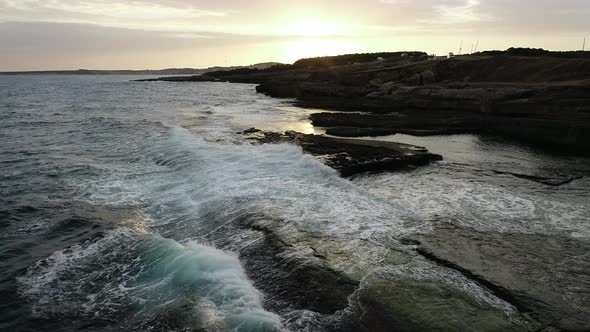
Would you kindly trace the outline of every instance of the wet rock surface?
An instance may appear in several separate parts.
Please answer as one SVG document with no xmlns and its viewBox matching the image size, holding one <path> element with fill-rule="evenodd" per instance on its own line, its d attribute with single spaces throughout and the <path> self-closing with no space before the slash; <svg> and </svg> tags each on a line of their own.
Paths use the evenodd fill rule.
<svg viewBox="0 0 590 332">
<path fill-rule="evenodd" d="M 385 331 L 394 325 L 396 331 L 528 331 L 535 327 L 514 309 L 486 294 L 486 290 L 478 289 L 476 285 L 456 272 L 416 260 L 408 264 L 381 269 L 370 275 L 364 280 L 359 292 L 359 297 L 366 309 L 365 318 L 369 330 Z"/>
<path fill-rule="evenodd" d="M 338 171 L 341 175 L 346 177 L 365 172 L 377 172 L 400 169 L 410 167 L 426 165 L 434 161 L 442 160 L 442 156 L 430 153 L 426 148 L 399 143 L 335 138 L 315 135 L 308 135 L 290 131 L 283 134 L 274 132 L 266 132 L 252 128 L 241 133 L 248 139 L 261 143 L 277 143 L 290 142 L 301 146 L 304 152 L 311 154 L 327 165 Z"/>
<path fill-rule="evenodd" d="M 252 224 L 252 228 L 265 232 L 265 240 L 258 245 L 244 250 L 240 256 L 250 274 L 255 275 L 254 279 L 256 287 L 265 293 L 276 295 L 267 300 L 272 307 L 314 311 L 323 314 L 330 314 L 346 308 L 348 304 L 347 298 L 358 286 L 358 281 L 351 278 L 321 264 L 322 258 L 313 252 L 313 247 L 305 247 L 305 243 L 299 243 L 282 236 L 277 232 Z M 298 249 L 306 252 L 304 257 L 297 256 Z"/>
<path fill-rule="evenodd" d="M 431 233 L 407 238 L 418 244 L 418 252 L 430 260 L 457 270 L 491 289 L 497 296 L 506 300 L 544 325 L 567 331 L 587 331 L 590 327 L 590 257 L 590 244 L 582 240 L 576 240 L 565 236 L 513 233 L 482 232 L 449 224 L 443 224 L 436 227 Z"/>
<path fill-rule="evenodd" d="M 533 234 L 482 232 L 449 224 L 436 225 L 431 233 L 409 235 L 401 239 L 382 242 L 361 239 L 351 240 L 329 237 L 276 221 L 260 218 L 244 222 L 243 226 L 263 232 L 266 240 L 258 246 L 248 248 L 240 256 L 257 287 L 269 295 L 268 306 L 280 310 L 305 310 L 322 313 L 322 330 L 355 331 L 404 331 L 587 331 L 589 326 L 590 298 L 588 294 L 590 243 L 569 238 Z"/>
<path fill-rule="evenodd" d="M 305 310 L 321 313 L 317 318 L 318 330 L 327 331 L 460 331 L 535 331 L 552 325 L 542 323 L 498 296 L 479 282 L 455 268 L 446 266 L 427 258 L 415 249 L 416 240 L 392 241 L 381 243 L 368 240 L 351 240 L 328 237 L 275 221 L 262 218 L 245 221 L 242 225 L 265 233 L 265 240 L 258 246 L 246 249 L 240 256 L 256 286 L 268 294 L 267 306 L 281 312 L 296 310 Z"/>
</svg>

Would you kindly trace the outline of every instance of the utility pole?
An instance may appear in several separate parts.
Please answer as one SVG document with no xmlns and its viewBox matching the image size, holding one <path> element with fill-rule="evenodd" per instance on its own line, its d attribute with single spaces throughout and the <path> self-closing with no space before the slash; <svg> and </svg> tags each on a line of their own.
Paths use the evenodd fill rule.
<svg viewBox="0 0 590 332">
<path fill-rule="evenodd" d="M 461 41 L 459 53 L 460 56 L 462 52 L 462 49 L 463 41 Z"/>
<path fill-rule="evenodd" d="M 474 46 L 474 44 L 471 45 L 471 50 L 470 54 L 473 54 Z"/>
<path fill-rule="evenodd" d="M 585 51 L 586 37 L 584 37 L 583 44 L 582 52 L 584 52 Z"/>
<path fill-rule="evenodd" d="M 475 47 L 475 51 L 477 54 L 478 44 L 479 46 L 479 41 L 478 39 Z"/>
</svg>

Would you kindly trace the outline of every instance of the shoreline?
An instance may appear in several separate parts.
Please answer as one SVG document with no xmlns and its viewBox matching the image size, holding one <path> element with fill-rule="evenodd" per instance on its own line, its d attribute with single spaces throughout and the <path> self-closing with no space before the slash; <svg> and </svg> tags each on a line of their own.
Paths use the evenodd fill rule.
<svg viewBox="0 0 590 332">
<path fill-rule="evenodd" d="M 401 331 L 463 329 L 521 331 L 581 331 L 590 327 L 584 294 L 571 287 L 587 277 L 584 263 L 568 265 L 561 264 L 562 259 L 583 260 L 590 247 L 588 241 L 559 235 L 523 234 L 515 232 L 482 231 L 448 221 L 437 222 L 432 232 L 396 237 L 382 243 L 359 239 L 350 243 L 261 218 L 241 221 L 245 227 L 263 232 L 266 246 L 242 254 L 246 268 L 257 286 L 266 293 L 273 295 L 283 286 L 295 294 L 287 302 L 299 309 L 335 314 L 345 312 L 354 317 L 351 329 L 386 330 L 394 326 Z M 379 141 L 379 137 L 402 133 L 420 136 L 459 134 L 492 135 L 557 151 L 584 155 L 590 153 L 590 81 L 577 79 L 575 72 L 547 73 L 548 82 L 527 81 L 543 65 L 543 59 L 534 59 L 528 76 L 517 77 L 513 82 L 460 80 L 452 69 L 461 73 L 480 70 L 471 61 L 484 65 L 489 62 L 488 76 L 498 69 L 496 61 L 512 66 L 531 59 L 485 57 L 476 59 L 454 59 L 437 62 L 421 59 L 396 59 L 373 63 L 317 68 L 209 74 L 197 77 L 151 79 L 147 81 L 200 82 L 228 82 L 258 84 L 256 91 L 277 98 L 296 98 L 295 106 L 332 111 L 311 114 L 312 125 L 326 129 L 327 136 L 306 135 L 294 132 L 278 133 L 249 129 L 240 134 L 255 144 L 295 143 L 304 151 L 339 172 L 342 177 L 350 177 L 360 173 L 390 171 L 425 165 L 445 157 L 429 153 L 425 148 L 406 146 L 391 142 Z M 269 249 L 273 252 L 269 259 L 289 258 L 271 265 L 289 278 L 272 280 L 273 286 L 267 285 L 255 271 L 256 254 Z M 542 178 L 512 172 L 511 176 L 549 186 L 566 185 L 576 179 Z M 421 162 L 411 159 L 393 163 L 387 161 L 394 149 L 397 154 L 415 153 L 426 157 Z M 561 65 L 572 61 L 590 68 L 589 60 L 549 59 Z M 311 289 L 294 289 L 303 283 L 314 285 Z M 386 75 L 396 76 L 396 81 L 387 81 Z M 359 139 L 363 137 L 377 137 L 376 141 Z M 543 254 L 531 259 L 541 247 Z M 370 161 L 363 159 L 365 155 L 373 156 Z"/>
</svg>

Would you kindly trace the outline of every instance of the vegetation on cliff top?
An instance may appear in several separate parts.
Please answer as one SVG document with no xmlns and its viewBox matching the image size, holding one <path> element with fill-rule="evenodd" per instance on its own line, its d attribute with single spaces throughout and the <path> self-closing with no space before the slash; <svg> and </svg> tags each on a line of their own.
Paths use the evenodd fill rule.
<svg viewBox="0 0 590 332">
<path fill-rule="evenodd" d="M 392 57 L 399 57 L 403 55 L 414 57 L 427 56 L 427 54 L 423 52 L 392 52 L 370 53 L 349 54 L 336 56 L 328 56 L 311 58 L 301 59 L 297 61 L 292 65 L 295 67 L 327 67 L 350 64 L 371 62 L 381 58 L 386 59 Z"/>
<path fill-rule="evenodd" d="M 478 52 L 472 55 L 491 56 L 514 56 L 537 57 L 549 57 L 572 58 L 590 58 L 590 51 L 550 51 L 539 48 L 513 48 L 513 47 L 503 51 L 495 50 Z"/>
</svg>

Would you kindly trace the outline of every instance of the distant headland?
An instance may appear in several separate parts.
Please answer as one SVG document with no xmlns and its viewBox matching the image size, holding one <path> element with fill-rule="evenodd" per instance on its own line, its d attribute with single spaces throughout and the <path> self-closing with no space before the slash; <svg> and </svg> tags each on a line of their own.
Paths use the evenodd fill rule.
<svg viewBox="0 0 590 332">
<path fill-rule="evenodd" d="M 170 68 L 158 70 L 91 70 L 87 69 L 71 70 L 58 70 L 36 71 L 16 71 L 0 72 L 0 75 L 161 75 L 165 76 L 170 75 L 201 75 L 209 72 L 226 71 L 241 69 L 256 69 L 260 70 L 281 64 L 276 62 L 267 62 L 265 63 L 260 63 L 247 66 L 231 66 L 227 67 L 217 66 L 199 69 L 193 68 Z"/>
</svg>

